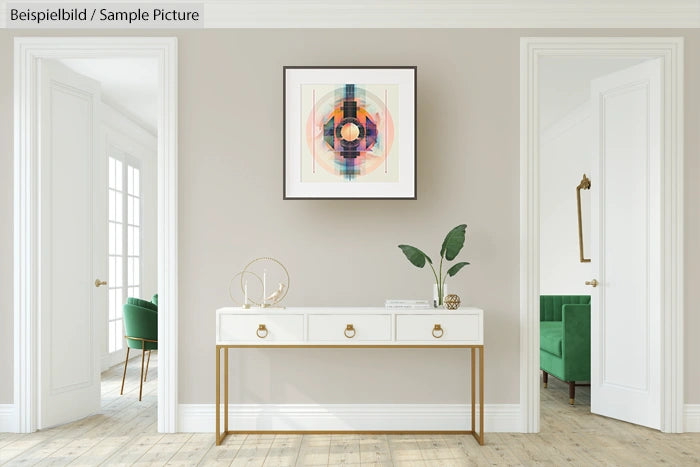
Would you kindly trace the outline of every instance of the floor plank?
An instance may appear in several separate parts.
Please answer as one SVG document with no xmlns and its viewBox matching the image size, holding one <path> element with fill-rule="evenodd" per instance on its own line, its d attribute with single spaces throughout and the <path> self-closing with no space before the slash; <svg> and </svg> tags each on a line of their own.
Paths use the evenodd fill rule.
<svg viewBox="0 0 700 467">
<path fill-rule="evenodd" d="M 486 446 L 479 446 L 471 435 L 305 435 L 243 434 L 229 435 L 220 446 L 215 446 L 213 433 L 157 434 L 157 352 L 151 358 L 148 382 L 144 382 L 143 401 L 138 401 L 140 355 L 130 361 L 124 395 L 119 395 L 123 367 L 119 364 L 103 373 L 103 397 L 101 412 L 73 423 L 29 434 L 0 434 L 0 465 L 81 466 L 109 465 L 234 466 L 278 467 L 283 466 L 427 466 L 431 467 L 505 465 L 649 465 L 700 466 L 700 433 L 673 435 L 590 414 L 590 389 L 577 387 L 576 406 L 568 405 L 568 386 L 550 377 L 549 388 L 541 390 L 541 434 L 486 433 Z"/>
<path fill-rule="evenodd" d="M 167 463 L 168 466 L 190 466 L 198 464 L 215 444 L 213 437 L 207 433 L 196 433 L 191 436 L 188 441 L 184 443 L 174 456 Z"/>
</svg>

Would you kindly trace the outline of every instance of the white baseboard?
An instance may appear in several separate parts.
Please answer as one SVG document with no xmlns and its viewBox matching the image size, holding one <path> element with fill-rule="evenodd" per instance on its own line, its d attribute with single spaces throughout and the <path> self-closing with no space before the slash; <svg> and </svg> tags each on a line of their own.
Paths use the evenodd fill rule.
<svg viewBox="0 0 700 467">
<path fill-rule="evenodd" d="M 700 432 L 700 404 L 685 404 L 684 409 L 684 432 Z"/>
<path fill-rule="evenodd" d="M 15 404 L 0 404 L 0 432 L 17 432 L 17 422 L 15 414 Z"/>
<path fill-rule="evenodd" d="M 339 430 L 464 430 L 470 415 L 470 406 L 457 404 L 329 404 L 325 405 L 303 404 L 229 404 L 229 429 L 234 430 Z M 215 404 L 179 404 L 178 427 L 180 432 L 215 432 Z M 485 404 L 485 432 L 520 432 L 520 408 L 518 404 Z M 684 432 L 700 432 L 700 404 L 684 404 Z M 14 404 L 0 404 L 0 432 L 17 432 L 17 423 Z"/>
<path fill-rule="evenodd" d="M 229 404 L 229 430 L 326 431 L 375 431 L 394 430 L 399 431 L 466 430 L 470 428 L 471 407 L 464 404 Z M 178 431 L 185 432 L 215 432 L 215 404 L 179 404 Z M 520 432 L 520 404 L 485 404 L 484 432 Z"/>
<path fill-rule="evenodd" d="M 101 372 L 105 371 L 120 363 L 123 365 L 125 360 L 126 352 L 123 348 L 121 351 L 114 352 L 110 354 L 103 355 L 101 358 Z M 133 358 L 140 355 L 140 350 L 130 355 Z"/>
</svg>

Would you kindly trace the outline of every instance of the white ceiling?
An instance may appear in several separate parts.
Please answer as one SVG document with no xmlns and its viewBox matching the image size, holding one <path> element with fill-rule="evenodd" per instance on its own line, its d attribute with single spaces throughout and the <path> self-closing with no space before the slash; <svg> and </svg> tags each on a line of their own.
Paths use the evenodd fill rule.
<svg viewBox="0 0 700 467">
<path fill-rule="evenodd" d="M 210 28 L 437 28 L 443 27 L 464 28 L 700 28 L 700 1 L 696 0 L 425 0 L 417 1 L 395 0 L 355 0 L 351 2 L 344 0 L 207 0 L 199 2 L 188 0 L 150 0 L 149 4 L 162 4 L 193 3 L 204 6 L 203 27 Z M 7 13 L 6 0 L 0 0 L 0 26 L 6 24 Z M 35 3 L 65 5 L 65 0 L 24 0 L 24 4 Z M 71 7 L 86 2 L 93 8 L 97 3 L 93 0 L 72 0 Z M 144 5 L 141 0 L 122 0 L 119 4 Z"/>
<path fill-rule="evenodd" d="M 590 98 L 590 82 L 594 79 L 623 69 L 645 61 L 645 58 L 597 57 L 544 57 L 540 59 L 538 73 L 539 85 L 540 129 L 544 131 L 565 116 L 588 102 Z"/>
<path fill-rule="evenodd" d="M 155 134 L 157 129 L 158 87 L 158 71 L 155 59 L 145 58 L 106 58 L 102 59 L 64 59 L 59 61 L 76 72 L 100 82 L 102 91 L 102 99 L 108 104 L 129 115 L 152 133 Z"/>
</svg>

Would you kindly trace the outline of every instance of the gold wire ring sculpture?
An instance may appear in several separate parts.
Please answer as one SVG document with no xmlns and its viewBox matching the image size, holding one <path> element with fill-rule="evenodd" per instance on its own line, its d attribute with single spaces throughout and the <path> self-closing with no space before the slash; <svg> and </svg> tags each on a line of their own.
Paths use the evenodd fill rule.
<svg viewBox="0 0 700 467">
<path fill-rule="evenodd" d="M 263 282 L 261 278 L 256 274 L 250 271 L 243 270 L 234 275 L 231 280 L 229 284 L 229 295 L 231 299 L 234 303 L 238 305 L 239 303 L 234 297 L 232 290 L 232 286 L 234 281 L 237 277 L 240 277 L 240 284 L 241 290 L 245 297 L 245 293 L 243 282 L 243 278 L 246 274 L 250 274 L 258 280 L 261 286 Z M 246 306 L 246 303 L 241 304 Z M 244 297 L 244 303 L 245 299 Z"/>
<path fill-rule="evenodd" d="M 274 302 L 270 303 L 270 305 L 274 305 L 281 302 L 286 296 L 289 290 L 290 280 L 290 276 L 288 271 L 284 265 L 278 260 L 274 258 L 270 257 L 260 257 L 251 261 L 245 266 L 243 270 L 240 274 L 250 273 L 255 275 L 255 274 L 248 270 L 249 267 L 258 262 L 266 261 L 276 263 L 283 271 L 286 278 L 286 281 L 284 290 L 280 297 L 277 297 Z M 263 296 L 261 302 L 259 303 L 254 300 L 249 298 L 249 301 L 253 304 L 259 306 L 264 306 L 265 304 L 266 297 Z M 243 287 L 242 276 L 241 274 L 241 287 Z M 259 278 L 259 276 L 255 276 Z"/>
</svg>

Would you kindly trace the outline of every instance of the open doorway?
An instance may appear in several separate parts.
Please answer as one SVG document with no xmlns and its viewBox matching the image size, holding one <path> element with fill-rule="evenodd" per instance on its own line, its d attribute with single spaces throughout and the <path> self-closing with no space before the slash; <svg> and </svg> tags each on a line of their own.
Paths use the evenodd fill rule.
<svg viewBox="0 0 700 467">
<path fill-rule="evenodd" d="M 177 347 L 177 265 L 176 40 L 169 38 L 56 38 L 15 38 L 15 123 L 16 135 L 15 194 L 15 294 L 15 397 L 18 419 L 17 431 L 26 432 L 61 424 L 108 409 L 111 414 L 134 401 L 152 412 L 151 418 L 161 432 L 175 432 L 177 400 L 176 375 Z M 131 334 L 124 304 L 128 302 L 151 309 L 156 318 L 147 324 L 149 336 L 137 342 L 146 349 L 142 372 L 140 351 L 131 352 L 132 363 L 125 369 L 126 335 Z M 119 395 L 124 380 L 124 395 Z"/>
<path fill-rule="evenodd" d="M 642 64 L 650 60 L 640 57 L 576 57 L 552 56 L 541 59 L 539 76 L 540 214 L 540 365 L 542 371 L 541 414 L 548 425 L 564 415 L 591 414 L 591 371 L 598 369 L 595 361 L 591 361 L 591 318 L 598 310 L 591 311 L 592 295 L 596 290 L 597 264 L 605 253 L 605 248 L 597 248 L 595 263 L 592 262 L 592 190 L 600 190 L 602 181 L 601 166 L 595 167 L 598 138 L 597 134 L 605 124 L 594 112 L 602 112 L 608 119 L 607 125 L 625 123 L 633 127 L 635 118 L 648 118 L 640 109 L 631 109 L 639 100 L 642 106 L 649 104 L 646 95 L 634 96 L 635 89 L 618 85 L 614 92 L 618 99 L 625 99 L 626 109 L 600 109 L 599 99 L 607 99 L 608 107 L 618 104 L 609 95 L 601 97 L 599 84 L 623 73 L 630 74 L 639 92 L 647 93 L 645 70 L 649 67 Z M 607 179 L 616 178 L 615 163 L 622 167 L 626 174 L 618 183 L 630 180 L 636 162 L 624 150 L 609 148 L 605 161 L 599 161 L 607 171 Z M 641 292 L 646 287 L 633 280 L 633 271 L 622 272 L 627 268 L 644 268 L 644 265 L 610 264 L 618 259 L 608 256 L 608 265 L 615 269 L 612 274 L 625 274 L 625 278 L 608 278 L 608 282 L 630 281 L 632 286 Z M 617 205 L 628 211 L 642 210 L 646 201 L 640 198 L 635 202 L 616 193 L 608 193 L 606 204 L 612 211 Z M 626 226 L 617 227 L 618 234 L 627 228 L 625 243 L 634 244 L 636 236 L 645 237 L 645 221 L 634 218 L 625 220 Z M 623 146 L 640 146 L 637 139 L 647 139 L 646 129 L 636 129 L 637 135 L 618 142 Z M 656 388 L 654 397 L 659 398 L 660 374 L 651 372 L 648 383 Z M 648 334 L 649 329 L 638 329 L 638 333 L 627 346 L 643 342 L 642 336 Z M 624 314 L 633 311 L 625 307 L 614 311 L 614 319 L 629 320 Z M 653 355 L 659 355 L 659 350 L 645 347 L 633 351 L 644 356 L 651 349 Z M 643 423 L 659 428 L 660 419 L 652 416 Z M 622 330 L 627 334 L 633 334 L 633 326 L 627 326 Z M 607 332 L 614 333 L 620 329 L 609 325 Z M 638 189 L 636 183 L 629 183 L 628 190 Z M 616 342 L 624 342 L 625 336 L 616 336 Z M 633 309 L 634 299 L 630 296 L 629 303 Z M 635 255 L 644 256 L 644 251 L 637 251 Z M 608 364 L 618 364 L 608 357 Z M 658 122 L 660 109 L 655 107 Z M 660 132 L 659 127 L 648 131 Z"/>
<path fill-rule="evenodd" d="M 590 389 L 567 384 L 585 381 L 585 375 L 560 375 L 567 383 L 560 386 L 550 375 L 547 391 L 560 390 L 564 410 L 584 409 L 590 393 L 590 412 L 671 432 L 683 431 L 683 242 L 683 154 L 682 137 L 683 107 L 682 38 L 522 38 L 521 43 L 521 395 L 523 432 L 540 432 L 540 396 L 544 382 L 541 368 L 549 367 L 554 375 L 565 358 L 567 338 L 580 349 L 587 345 L 576 337 L 590 335 L 591 358 L 579 357 L 577 368 L 590 364 Z M 586 130 L 586 103 L 576 99 L 576 93 L 590 100 L 591 131 Z M 542 330 L 540 321 L 558 322 L 560 339 L 550 330 Z M 566 314 L 580 332 L 562 335 Z M 581 199 L 581 241 L 577 233 L 577 193 Z M 590 174 L 580 164 L 586 152 L 592 153 Z M 564 260 L 574 262 L 570 272 L 555 271 Z M 591 311 L 588 321 L 583 313 L 565 313 L 564 308 Z M 566 86 L 582 79 L 586 84 L 575 91 Z M 550 82 L 542 74 L 553 73 Z M 567 226 L 556 230 L 559 222 Z"/>
<path fill-rule="evenodd" d="M 72 73 L 80 80 L 92 80 L 100 95 L 96 116 L 98 124 L 97 166 L 101 169 L 93 181 L 93 199 L 102 201 L 104 214 L 93 221 L 103 223 L 108 249 L 94 249 L 95 262 L 107 263 L 106 276 L 95 285 L 102 289 L 94 303 L 94 311 L 99 329 L 97 334 L 101 375 L 101 412 L 130 405 L 117 396 L 125 394 L 127 399 L 141 400 L 144 393 L 147 400 L 139 406 L 142 411 L 150 410 L 155 421 L 157 394 L 157 352 L 150 350 L 145 355 L 143 376 L 140 371 L 141 352 L 130 352 L 128 344 L 138 349 L 140 342 L 126 340 L 124 305 L 128 303 L 133 306 L 157 312 L 157 222 L 158 74 L 157 61 L 153 58 L 124 58 L 52 59 L 54 67 L 64 66 L 63 75 Z M 157 341 L 157 325 L 154 334 L 145 337 Z M 57 115 L 61 119 L 61 109 L 56 109 Z M 150 347 L 157 347 L 157 343 L 149 343 Z M 144 384 L 137 384 L 141 377 Z"/>
</svg>

